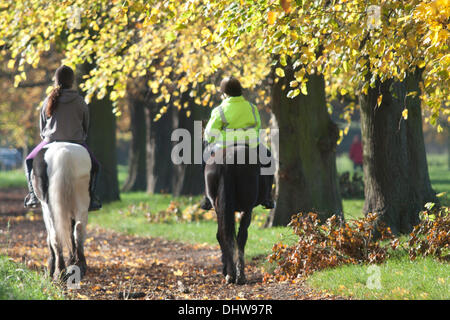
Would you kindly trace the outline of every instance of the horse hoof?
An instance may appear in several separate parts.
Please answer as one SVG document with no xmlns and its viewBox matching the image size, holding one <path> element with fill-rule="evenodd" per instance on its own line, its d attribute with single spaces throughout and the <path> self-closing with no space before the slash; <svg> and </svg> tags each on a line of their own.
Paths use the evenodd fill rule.
<svg viewBox="0 0 450 320">
<path fill-rule="evenodd" d="M 244 285 L 246 282 L 246 277 L 244 276 L 239 276 L 236 280 L 236 284 L 240 285 Z"/>
<path fill-rule="evenodd" d="M 229 276 L 231 275 L 226 275 L 225 279 L 227 284 L 231 284 L 235 283 L 235 277 Z"/>
<path fill-rule="evenodd" d="M 87 267 L 86 263 L 85 263 L 81 265 L 80 268 L 81 273 L 80 276 L 81 279 L 86 275 L 87 271 Z"/>
</svg>

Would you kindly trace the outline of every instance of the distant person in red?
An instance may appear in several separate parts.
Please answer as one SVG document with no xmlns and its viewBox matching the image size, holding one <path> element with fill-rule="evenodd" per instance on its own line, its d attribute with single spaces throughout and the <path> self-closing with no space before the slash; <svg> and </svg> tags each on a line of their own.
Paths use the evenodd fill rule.
<svg viewBox="0 0 450 320">
<path fill-rule="evenodd" d="M 360 141 L 359 135 L 355 135 L 353 142 L 350 148 L 349 156 L 351 160 L 352 160 L 354 165 L 354 169 L 357 169 L 359 166 L 362 170 L 363 160 L 363 152 L 361 140 Z"/>
</svg>

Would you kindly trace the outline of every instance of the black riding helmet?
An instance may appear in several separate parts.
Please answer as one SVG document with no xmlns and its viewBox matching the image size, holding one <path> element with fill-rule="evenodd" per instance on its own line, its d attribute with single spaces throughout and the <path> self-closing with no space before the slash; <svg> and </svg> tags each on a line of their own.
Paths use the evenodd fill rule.
<svg viewBox="0 0 450 320">
<path fill-rule="evenodd" d="M 235 97 L 243 95 L 242 94 L 242 87 L 240 83 L 236 78 L 232 77 L 226 77 L 221 81 L 220 88 L 220 92 L 227 95 L 231 97 Z"/>
</svg>

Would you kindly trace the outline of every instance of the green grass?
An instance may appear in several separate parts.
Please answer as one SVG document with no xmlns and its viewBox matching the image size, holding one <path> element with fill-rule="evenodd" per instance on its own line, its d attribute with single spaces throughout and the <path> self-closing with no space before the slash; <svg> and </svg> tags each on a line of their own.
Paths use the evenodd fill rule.
<svg viewBox="0 0 450 320">
<path fill-rule="evenodd" d="M 341 174 L 344 172 L 349 171 L 347 172 L 353 173 L 354 169 L 352 160 L 351 160 L 347 154 L 342 154 L 336 157 L 336 165 L 338 173 Z"/>
<path fill-rule="evenodd" d="M 447 159 L 447 155 L 443 154 L 444 155 L 427 155 L 428 166 L 429 170 L 430 179 L 432 183 L 433 189 L 438 193 L 446 193 L 439 199 L 443 205 L 450 206 L 450 171 L 448 167 Z"/>
<path fill-rule="evenodd" d="M 123 188 L 122 187 L 124 184 L 128 175 L 128 166 L 124 165 L 119 165 L 117 166 L 118 174 L 118 178 L 119 188 Z"/>
<path fill-rule="evenodd" d="M 343 206 L 344 216 L 346 220 L 354 219 L 358 219 L 362 217 L 363 217 L 363 213 L 364 200 L 362 199 L 343 199 Z"/>
<path fill-rule="evenodd" d="M 61 289 L 52 284 L 51 280 L 46 277 L 43 273 L 29 270 L 23 265 L 14 263 L 7 257 L 2 255 L 0 258 L 0 300 L 56 300 L 64 299 Z"/>
<path fill-rule="evenodd" d="M 4 171 L 0 171 L 0 188 L 21 187 L 26 187 L 27 184 L 25 174 L 23 169 L 14 169 L 16 170 Z"/>
<path fill-rule="evenodd" d="M 429 257 L 425 258 L 419 258 L 412 262 L 408 258 L 407 254 L 403 254 L 401 257 L 391 258 L 381 265 L 370 267 L 373 268 L 378 268 L 379 272 L 374 269 L 370 269 L 368 265 L 347 265 L 314 273 L 307 280 L 308 284 L 318 289 L 342 296 L 350 296 L 356 299 L 388 299 L 392 300 L 407 299 L 419 300 L 428 299 L 450 299 L 450 265 L 447 263 L 441 263 Z M 379 274 L 379 287 L 376 282 L 377 274 Z"/>
</svg>

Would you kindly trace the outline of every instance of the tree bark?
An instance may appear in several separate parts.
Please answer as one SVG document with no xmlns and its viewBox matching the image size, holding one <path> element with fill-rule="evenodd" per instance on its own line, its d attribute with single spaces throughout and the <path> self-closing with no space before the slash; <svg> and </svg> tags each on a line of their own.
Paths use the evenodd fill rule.
<svg viewBox="0 0 450 320">
<path fill-rule="evenodd" d="M 154 121 L 155 116 L 163 105 L 151 101 L 149 105 L 145 109 L 146 133 L 146 154 L 147 176 L 147 192 L 152 194 L 155 193 L 168 193 L 172 192 L 172 185 L 173 165 L 171 159 L 171 133 L 173 128 L 172 125 L 172 107 L 168 108 L 167 113 L 162 116 L 158 121 Z"/>
<path fill-rule="evenodd" d="M 272 210 L 268 225 L 287 225 L 292 215 L 301 212 L 313 211 L 318 213 L 322 220 L 334 214 L 342 215 L 342 206 L 336 168 L 336 156 L 335 152 L 336 144 L 339 135 L 337 126 L 332 122 L 326 108 L 324 80 L 322 76 L 310 75 L 307 85 L 308 95 L 299 95 L 292 99 L 286 97 L 290 81 L 294 80 L 292 67 L 288 65 L 285 69 L 285 76 L 272 86 L 272 102 L 273 122 L 274 126 L 279 128 L 279 153 L 274 155 L 279 158 L 279 167 L 275 176 L 276 184 L 275 196 L 277 203 L 276 208 Z"/>
<path fill-rule="evenodd" d="M 115 116 L 112 112 L 112 104 L 110 100 L 105 98 L 101 100 L 93 99 L 89 105 L 90 121 L 90 125 L 87 143 L 93 153 L 101 165 L 100 173 L 97 188 L 97 194 L 103 202 L 108 202 L 120 199 L 119 192 L 117 170 L 116 143 L 116 121 Z"/>
<path fill-rule="evenodd" d="M 447 150 L 448 166 L 448 170 L 450 170 L 450 126 L 447 122 L 446 126 L 447 130 Z"/>
<path fill-rule="evenodd" d="M 419 83 L 422 73 L 418 71 L 412 74 L 408 74 L 403 82 L 388 80 L 383 83 L 377 81 L 374 88 L 369 88 L 367 95 L 360 96 L 362 137 L 363 143 L 365 195 L 364 213 L 380 213 L 379 219 L 389 226 L 394 234 L 409 233 L 419 221 L 418 214 L 426 202 L 434 202 L 438 201 L 432 188 L 429 177 L 422 128 L 422 117 L 419 97 L 420 93 Z M 402 114 L 405 107 L 408 111 L 408 120 L 403 119 Z M 408 92 L 417 91 L 417 96 L 406 96 Z M 382 103 L 378 106 L 377 99 L 382 93 Z"/>
<path fill-rule="evenodd" d="M 104 203 L 120 199 L 119 192 L 117 170 L 116 141 L 116 120 L 115 116 L 112 112 L 112 102 L 107 98 L 100 100 L 93 98 L 89 106 L 90 123 L 88 133 L 87 144 L 94 155 L 101 165 L 98 183 L 96 193 Z M 89 63 L 85 63 L 77 67 L 77 72 L 76 76 L 78 85 L 83 81 L 83 75 L 88 74 L 92 67 Z"/>
<path fill-rule="evenodd" d="M 129 92 L 128 98 L 130 115 L 130 127 L 132 136 L 129 153 L 128 170 L 128 176 L 121 191 L 132 191 L 147 190 L 146 157 L 146 131 L 145 108 L 145 96 L 140 92 Z"/>
<path fill-rule="evenodd" d="M 187 195 L 196 195 L 204 193 L 204 183 L 203 172 L 201 163 L 195 163 L 195 159 L 194 152 L 196 152 L 195 148 L 195 144 L 198 144 L 199 150 L 201 150 L 203 132 L 202 131 L 202 126 L 198 127 L 198 132 L 194 131 L 194 122 L 208 120 L 211 112 L 211 108 L 196 105 L 193 100 L 189 95 L 190 89 L 184 93 L 180 102 L 182 106 L 186 102 L 188 102 L 188 108 L 190 112 L 190 116 L 188 118 L 186 112 L 187 109 L 173 110 L 173 128 L 182 128 L 188 130 L 191 136 L 191 164 L 185 164 L 173 165 L 173 169 L 174 173 L 172 181 L 172 193 L 174 196 Z M 179 142 L 172 142 L 173 146 Z"/>
</svg>

